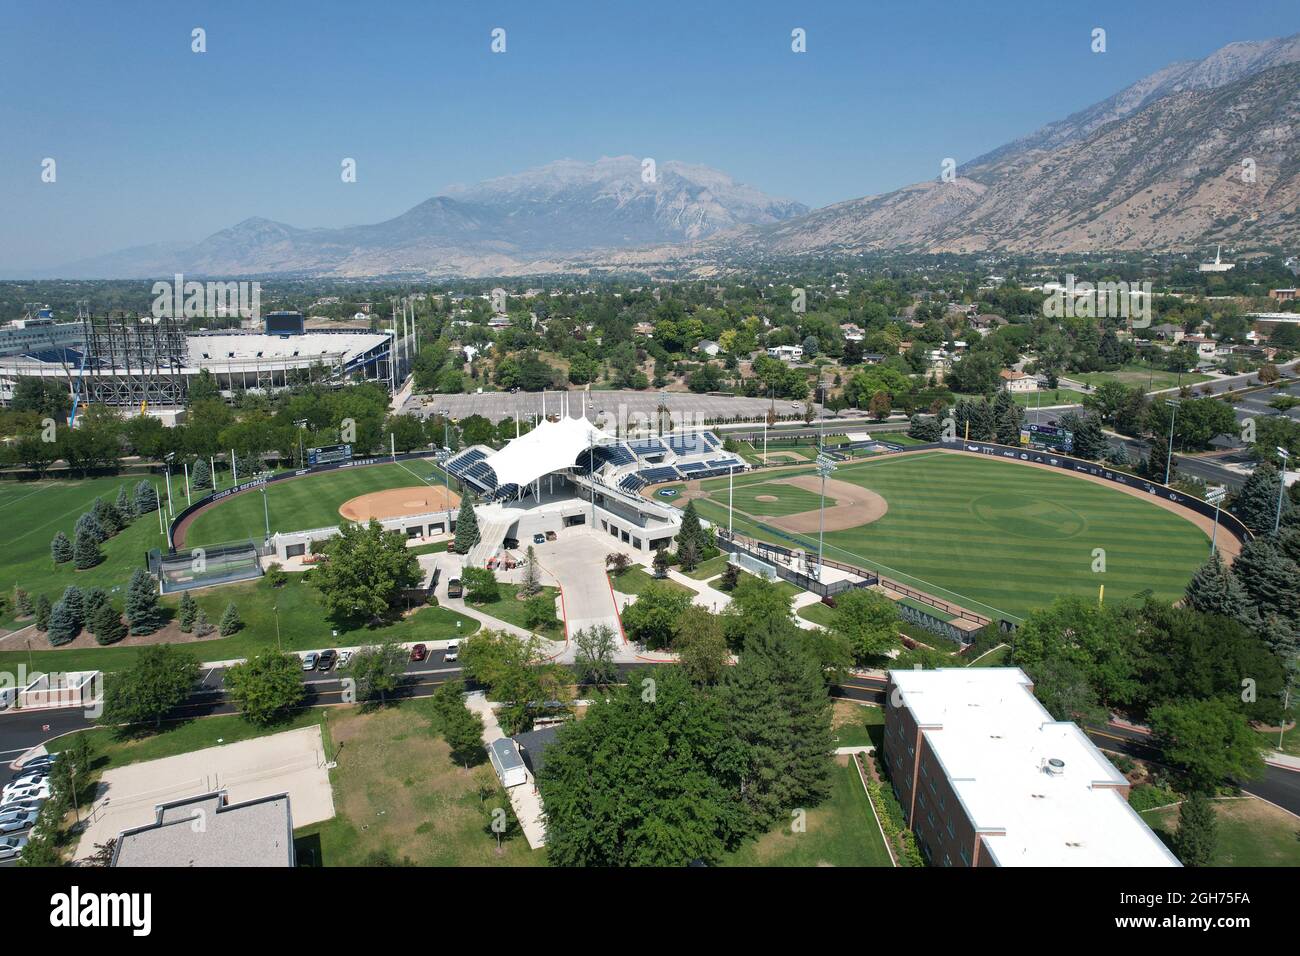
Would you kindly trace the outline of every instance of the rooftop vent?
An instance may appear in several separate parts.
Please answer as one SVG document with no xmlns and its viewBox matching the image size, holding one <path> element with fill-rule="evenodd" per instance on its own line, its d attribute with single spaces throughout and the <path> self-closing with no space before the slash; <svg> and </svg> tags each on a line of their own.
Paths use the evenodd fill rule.
<svg viewBox="0 0 1300 956">
<path fill-rule="evenodd" d="M 1058 758 L 1044 758 L 1042 765 L 1042 770 L 1049 775 L 1056 776 L 1064 775 L 1065 765 L 1064 761 Z"/>
</svg>

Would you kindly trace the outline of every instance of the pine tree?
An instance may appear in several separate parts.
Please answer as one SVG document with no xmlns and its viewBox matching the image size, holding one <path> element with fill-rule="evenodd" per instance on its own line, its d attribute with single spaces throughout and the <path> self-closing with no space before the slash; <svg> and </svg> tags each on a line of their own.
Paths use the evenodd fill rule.
<svg viewBox="0 0 1300 956">
<path fill-rule="evenodd" d="M 62 564 L 72 560 L 74 556 L 72 545 L 65 533 L 59 530 L 53 538 L 50 546 L 52 558 L 56 564 Z"/>
<path fill-rule="evenodd" d="M 833 748 L 831 736 L 831 701 L 817 663 L 810 657 L 795 651 L 797 630 L 791 623 L 787 633 L 768 632 L 752 635 L 746 642 L 738 664 L 727 674 L 723 690 L 724 712 L 731 715 L 731 733 L 738 746 L 740 765 L 740 792 L 750 814 L 752 827 L 761 831 L 796 808 L 815 806 L 830 790 L 832 764 L 827 758 Z"/>
<path fill-rule="evenodd" d="M 94 615 L 102 606 L 108 602 L 108 595 L 102 588 L 94 587 L 89 589 L 85 592 L 84 609 L 84 620 L 88 621 L 92 620 Z"/>
<path fill-rule="evenodd" d="M 131 634 L 136 635 L 155 633 L 162 625 L 163 616 L 153 578 L 142 569 L 137 568 L 131 578 L 128 587 L 125 605 L 125 615 Z"/>
<path fill-rule="evenodd" d="M 25 619 L 33 616 L 35 612 L 30 596 L 26 591 L 20 588 L 16 588 L 14 594 L 15 605 L 19 618 Z"/>
<path fill-rule="evenodd" d="M 199 637 L 204 637 L 211 633 L 213 628 L 209 621 L 205 610 L 200 608 L 195 622 L 194 633 Z"/>
<path fill-rule="evenodd" d="M 1188 795 L 1180 807 L 1179 816 L 1179 826 L 1173 838 L 1173 849 L 1180 861 L 1187 867 L 1202 867 L 1211 865 L 1217 839 L 1217 821 L 1212 802 L 1204 793 L 1197 791 Z"/>
<path fill-rule="evenodd" d="M 104 559 L 98 541 L 88 528 L 82 528 L 77 532 L 76 541 L 73 551 L 73 559 L 75 567 L 79 570 L 85 570 L 98 564 Z"/>
<path fill-rule="evenodd" d="M 97 609 L 90 622 L 90 629 L 96 640 L 101 645 L 108 645 L 118 642 L 126 635 L 127 629 L 118 611 L 109 603 L 105 603 Z"/>
<path fill-rule="evenodd" d="M 1253 531 L 1260 534 L 1272 531 L 1278 512 L 1280 473 L 1270 462 L 1261 461 L 1235 496 L 1229 510 L 1239 518 Z M 1294 506 L 1287 496 L 1282 495 L 1281 514 L 1285 519 Z"/>
<path fill-rule="evenodd" d="M 184 633 L 191 633 L 194 629 L 195 623 L 198 613 L 197 603 L 187 590 L 182 595 L 178 610 L 178 622 L 180 630 Z"/>
<path fill-rule="evenodd" d="M 1131 468 L 1132 463 L 1126 446 L 1122 441 L 1118 444 L 1109 447 L 1106 460 L 1114 467 L 1118 469 L 1125 470 Z"/>
<path fill-rule="evenodd" d="M 1251 619 L 1249 598 L 1233 573 L 1224 563 L 1217 548 L 1207 562 L 1194 574 L 1185 591 L 1185 604 L 1203 613 L 1221 615 L 1246 623 Z"/>
<path fill-rule="evenodd" d="M 1020 431 L 1023 418 L 1023 411 L 1007 392 L 999 392 L 994 405 L 996 416 L 996 441 L 1001 444 L 1013 446 L 1018 446 L 1020 441 Z"/>
<path fill-rule="evenodd" d="M 530 545 L 526 550 L 521 591 L 525 596 L 531 596 L 538 593 L 541 588 L 539 577 L 539 572 L 534 548 Z"/>
<path fill-rule="evenodd" d="M 134 509 L 130 499 L 127 494 L 126 487 L 121 485 L 115 501 L 115 508 L 121 518 L 124 527 L 131 522 L 134 515 Z"/>
<path fill-rule="evenodd" d="M 225 637 L 233 635 L 243 627 L 242 622 L 240 618 L 235 603 L 231 602 L 227 606 L 221 618 L 218 629 L 220 636 Z"/>
<path fill-rule="evenodd" d="M 141 481 L 136 485 L 134 496 L 134 510 L 137 515 L 149 514 L 159 509 L 158 497 L 152 484 L 147 481 Z"/>
<path fill-rule="evenodd" d="M 111 537 L 120 531 L 123 525 L 114 505 L 98 497 L 93 501 L 92 512 L 104 530 L 107 537 Z"/>
<path fill-rule="evenodd" d="M 190 473 L 191 483 L 194 488 L 206 491 L 212 490 L 212 473 L 208 461 L 203 458 L 198 458 L 195 463 Z"/>
<path fill-rule="evenodd" d="M 93 512 L 86 512 L 79 517 L 74 527 L 74 539 L 85 530 L 94 536 L 96 543 L 104 542 L 109 536 L 107 531 Z"/>
<path fill-rule="evenodd" d="M 695 545 L 697 555 L 702 553 L 706 546 L 708 538 L 700 523 L 693 501 L 689 500 L 682 512 L 681 523 L 676 539 L 679 555 L 681 554 L 682 546 L 689 541 Z"/>
<path fill-rule="evenodd" d="M 455 536 L 452 549 L 459 554 L 467 554 L 480 539 L 480 534 L 475 513 L 472 502 L 472 496 L 467 493 L 461 501 L 456 524 Z"/>
<path fill-rule="evenodd" d="M 1100 420 L 1096 415 L 1062 416 L 1062 424 L 1073 433 L 1073 452 L 1075 456 L 1090 460 L 1099 461 L 1109 452 L 1109 445 L 1103 432 Z"/>
<path fill-rule="evenodd" d="M 1168 473 L 1168 481 L 1171 485 L 1177 478 L 1177 471 L 1176 464 L 1169 459 L 1167 444 L 1157 439 L 1152 441 L 1150 451 L 1141 468 L 1141 475 L 1155 482 L 1165 483 L 1166 473 L 1166 463 L 1169 462 Z"/>
<path fill-rule="evenodd" d="M 46 595 L 42 594 L 37 597 L 35 609 L 35 619 L 34 624 L 37 630 L 47 632 L 52 611 L 50 600 Z"/>
<path fill-rule="evenodd" d="M 72 620 L 78 631 L 86 624 L 85 596 L 79 587 L 72 585 L 66 588 L 59 603 L 63 604 L 71 616 Z"/>
<path fill-rule="evenodd" d="M 1292 623 L 1300 624 L 1300 589 L 1295 585 L 1300 578 L 1300 566 L 1279 547 L 1279 538 L 1272 535 L 1259 535 L 1244 545 L 1233 566 L 1233 573 L 1245 591 L 1255 612 L 1262 618 L 1271 612 Z"/>
<path fill-rule="evenodd" d="M 68 643 L 76 637 L 80 629 L 71 612 L 63 602 L 59 601 L 52 606 L 47 629 L 47 636 L 51 645 L 58 646 Z"/>
</svg>

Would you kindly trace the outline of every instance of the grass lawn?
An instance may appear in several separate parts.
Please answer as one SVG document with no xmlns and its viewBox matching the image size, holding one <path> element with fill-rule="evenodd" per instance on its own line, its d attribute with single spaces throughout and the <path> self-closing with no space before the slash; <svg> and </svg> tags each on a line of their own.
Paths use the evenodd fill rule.
<svg viewBox="0 0 1300 956">
<path fill-rule="evenodd" d="M 525 622 L 525 612 L 526 602 L 517 598 L 519 586 L 506 583 L 499 583 L 500 597 L 498 601 L 481 604 L 471 604 L 475 609 L 512 625 L 531 630 Z M 564 622 L 558 618 L 558 608 L 557 617 L 550 626 L 535 630 L 534 633 L 553 639 L 562 639 L 564 635 Z M 538 592 L 554 604 L 558 594 L 558 588 L 545 586 Z"/>
<path fill-rule="evenodd" d="M 412 548 L 408 548 L 408 553 L 418 555 L 446 552 L 452 542 L 449 540 L 417 546 Z"/>
<path fill-rule="evenodd" d="M 1267 866 L 1290 867 L 1300 866 L 1300 821 L 1286 812 L 1254 798 L 1215 801 L 1218 822 L 1216 847 L 1211 866 Z M 1178 827 L 1178 807 L 1147 811 L 1141 816 L 1165 841 Z"/>
<path fill-rule="evenodd" d="M 486 762 L 468 770 L 451 762 L 448 745 L 436 733 L 430 700 L 420 698 L 369 713 L 353 707 L 330 709 L 328 724 L 338 764 L 330 773 L 336 811 L 334 819 L 295 830 L 295 845 L 299 866 L 356 866 L 374 862 L 376 855 L 421 866 L 525 866 L 545 864 L 545 851 L 532 851 L 517 826 L 498 854 L 496 835 L 491 831 L 492 810 L 502 807 L 513 821 L 509 801 Z"/>
<path fill-rule="evenodd" d="M 650 584 L 659 584 L 670 590 L 695 594 L 692 590 L 684 585 L 670 579 L 656 580 L 652 575 L 641 568 L 633 566 L 618 575 L 610 575 L 614 590 L 624 594 L 634 595 L 642 593 Z"/>
<path fill-rule="evenodd" d="M 1139 386 L 1148 392 L 1178 387 L 1182 385 L 1193 385 L 1210 380 L 1211 376 L 1198 373 L 1175 373 L 1138 364 L 1131 364 L 1114 371 L 1079 373 L 1067 373 L 1067 377 L 1073 380 L 1081 381 L 1094 387 L 1106 381 L 1117 381 L 1130 387 Z"/>
<path fill-rule="evenodd" d="M 1285 730 L 1281 736 L 1281 752 L 1295 756 L 1300 756 L 1300 724 Z M 1256 731 L 1260 741 L 1261 748 L 1271 752 L 1277 752 L 1279 743 L 1279 731 L 1266 732 Z"/>
<path fill-rule="evenodd" d="M 98 587 L 110 592 L 119 587 L 116 602 L 120 605 L 129 576 L 138 567 L 144 567 L 146 550 L 164 545 L 156 513 L 138 517 L 127 528 L 101 545 L 105 560 L 91 569 L 76 571 L 71 562 L 56 566 L 50 556 L 50 541 L 59 530 L 74 540 L 74 525 L 79 516 L 90 509 L 96 496 L 113 503 L 123 486 L 131 497 L 140 475 L 82 480 L 50 480 L 35 482 L 5 482 L 0 485 L 0 512 L 4 514 L 6 530 L 0 588 L 12 599 L 13 588 L 22 587 L 34 599 L 43 592 L 54 603 L 68 585 L 75 584 L 84 589 Z M 24 625 L 10 617 L 0 620 L 0 625 L 13 630 Z"/>
<path fill-rule="evenodd" d="M 1124 600 L 1150 589 L 1157 599 L 1175 600 L 1204 559 L 1208 543 L 1206 535 L 1185 519 L 1130 494 L 1064 474 L 978 456 L 935 452 L 841 464 L 834 477 L 878 492 L 890 503 L 888 513 L 869 525 L 826 533 L 826 556 L 876 570 L 923 590 L 990 616 L 1019 617 L 1061 595 L 1095 596 L 1104 582 L 1109 600 Z M 788 534 L 737 514 L 736 530 L 780 544 L 816 549 L 816 534 Z M 695 501 L 702 518 L 726 522 L 726 483 L 704 482 L 709 498 Z M 1093 549 L 1105 549 L 1107 569 L 1104 575 L 1092 572 Z"/>
<path fill-rule="evenodd" d="M 989 667 L 1002 666 L 1010 654 L 1011 650 L 1009 646 L 1004 646 L 995 649 L 978 658 L 971 657 L 967 666 L 984 667 Z"/>
<path fill-rule="evenodd" d="M 781 516 L 815 510 L 820 506 L 820 496 L 816 493 L 789 485 L 766 482 L 749 484 L 734 489 L 734 508 L 747 513 L 774 516 Z M 725 505 L 728 493 L 724 490 L 713 494 L 714 499 Z M 769 498 L 775 500 L 758 500 L 761 498 Z M 828 499 L 828 506 L 833 503 Z"/>
<path fill-rule="evenodd" d="M 867 706 L 846 700 L 835 700 L 834 704 L 833 717 L 834 745 L 840 747 L 876 745 L 876 736 L 883 734 L 884 715 L 880 707 Z"/>
<path fill-rule="evenodd" d="M 837 866 L 856 867 L 890 867 L 891 862 L 873 815 L 867 795 L 859 779 L 857 770 L 847 758 L 837 759 L 833 772 L 831 794 L 818 806 L 807 811 L 806 832 L 791 832 L 789 823 L 782 824 L 755 840 L 748 841 L 723 859 L 724 866 L 781 867 Z"/>
<path fill-rule="evenodd" d="M 287 532 L 338 525 L 342 520 L 338 510 L 343 503 L 362 494 L 395 488 L 417 486 L 423 483 L 442 484 L 442 473 L 431 460 L 415 460 L 349 468 L 267 485 L 266 506 L 272 531 Z M 264 537 L 266 526 L 262 492 L 252 491 L 228 499 L 199 515 L 190 526 L 184 544 L 189 547 Z"/>
<path fill-rule="evenodd" d="M 725 569 L 727 562 L 727 554 L 723 553 L 698 564 L 692 571 L 682 573 L 686 576 L 696 580 L 704 581 L 717 576 Z"/>
<path fill-rule="evenodd" d="M 834 617 L 834 609 L 820 602 L 800 607 L 796 612 L 798 616 L 812 622 L 826 627 L 830 626 Z"/>
<path fill-rule="evenodd" d="M 447 640 L 457 636 L 467 636 L 478 629 L 479 621 L 443 607 L 426 607 L 393 623 L 379 627 L 335 625 L 324 617 L 320 593 L 298 574 L 290 574 L 283 588 L 274 589 L 266 578 L 190 592 L 215 626 L 219 622 L 228 603 L 234 602 L 245 627 L 228 638 L 210 638 L 183 645 L 204 661 L 226 660 L 245 657 L 277 643 L 277 611 L 280 646 L 287 651 L 372 644 L 390 637 L 403 642 Z M 140 649 L 136 646 L 100 647 L 52 650 L 43 635 L 33 632 L 32 666 L 60 670 L 96 669 L 111 671 L 128 665 Z M 0 652 L 0 668 L 29 662 L 26 649 Z M 172 595 L 163 599 L 164 607 L 174 613 L 180 597 Z"/>
</svg>

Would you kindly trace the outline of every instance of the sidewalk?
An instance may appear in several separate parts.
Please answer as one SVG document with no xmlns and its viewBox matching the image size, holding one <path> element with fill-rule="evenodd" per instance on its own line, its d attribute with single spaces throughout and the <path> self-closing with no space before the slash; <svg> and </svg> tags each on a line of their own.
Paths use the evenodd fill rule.
<svg viewBox="0 0 1300 956">
<path fill-rule="evenodd" d="M 545 845 L 546 837 L 543 804 L 530 771 L 527 783 L 506 790 L 515 813 L 531 849 L 537 849 Z M 484 728 L 482 738 L 485 748 L 489 748 L 493 742 L 505 737 L 491 706 L 482 692 L 474 692 L 466 695 L 466 706 L 481 717 Z"/>
</svg>

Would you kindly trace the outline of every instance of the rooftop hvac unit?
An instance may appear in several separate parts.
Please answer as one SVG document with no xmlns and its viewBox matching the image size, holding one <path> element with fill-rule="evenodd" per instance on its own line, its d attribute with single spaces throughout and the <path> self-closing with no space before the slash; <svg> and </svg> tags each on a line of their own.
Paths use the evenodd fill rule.
<svg viewBox="0 0 1300 956">
<path fill-rule="evenodd" d="M 1060 776 L 1064 774 L 1065 766 L 1064 761 L 1058 758 L 1044 758 L 1042 765 L 1042 770 L 1047 774 L 1053 776 Z"/>
</svg>

